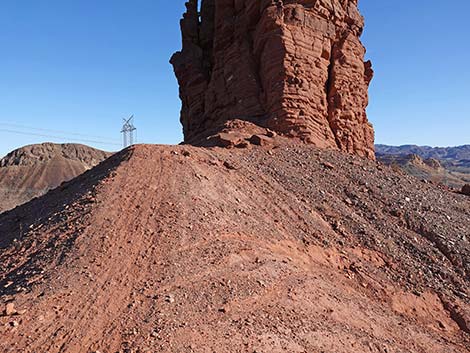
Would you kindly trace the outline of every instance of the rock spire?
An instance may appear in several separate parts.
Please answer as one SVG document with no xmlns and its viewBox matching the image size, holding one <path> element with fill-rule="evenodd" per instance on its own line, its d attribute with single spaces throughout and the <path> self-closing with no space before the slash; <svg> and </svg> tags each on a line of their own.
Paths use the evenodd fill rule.
<svg viewBox="0 0 470 353">
<path fill-rule="evenodd" d="M 202 0 L 202 4 L 196 0 L 191 0 L 186 3 L 187 10 L 181 22 L 183 48 L 171 58 L 179 84 L 182 103 L 181 118 L 186 142 L 195 144 L 215 132 L 231 120 L 245 120 L 270 129 L 282 135 L 297 138 L 320 147 L 336 149 L 374 159 L 374 131 L 367 119 L 368 87 L 373 75 L 370 61 L 364 62 L 365 49 L 360 40 L 364 25 L 364 21 L 357 7 L 357 0 Z"/>
</svg>

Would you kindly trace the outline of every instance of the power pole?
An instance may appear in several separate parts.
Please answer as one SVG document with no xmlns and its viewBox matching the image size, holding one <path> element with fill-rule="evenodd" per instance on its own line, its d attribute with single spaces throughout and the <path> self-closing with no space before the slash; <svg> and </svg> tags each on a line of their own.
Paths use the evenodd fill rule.
<svg viewBox="0 0 470 353">
<path fill-rule="evenodd" d="M 123 147 L 125 148 L 134 144 L 134 131 L 136 131 L 136 129 L 134 125 L 133 124 L 134 117 L 133 115 L 127 119 L 123 119 L 123 126 L 121 132 L 123 135 Z"/>
</svg>

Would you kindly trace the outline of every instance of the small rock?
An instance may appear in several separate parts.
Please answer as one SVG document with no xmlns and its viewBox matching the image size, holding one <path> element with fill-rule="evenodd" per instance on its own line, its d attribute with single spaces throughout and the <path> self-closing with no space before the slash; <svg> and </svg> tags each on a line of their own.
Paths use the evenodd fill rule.
<svg viewBox="0 0 470 353">
<path fill-rule="evenodd" d="M 240 148 L 241 149 L 249 147 L 249 143 L 247 141 L 243 141 L 235 145 L 236 148 Z"/>
<path fill-rule="evenodd" d="M 223 165 L 228 169 L 231 170 L 235 170 L 236 168 L 231 162 L 227 161 L 225 161 Z"/>
<path fill-rule="evenodd" d="M 169 303 L 174 303 L 175 301 L 175 299 L 173 295 L 171 294 L 170 294 L 165 297 L 165 301 Z"/>
<path fill-rule="evenodd" d="M 15 307 L 14 303 L 8 303 L 7 305 L 6 303 L 5 309 L 4 311 L 6 316 L 10 316 L 16 314 L 17 312 L 15 308 Z"/>
<path fill-rule="evenodd" d="M 276 137 L 277 135 L 277 133 L 269 129 L 268 129 L 266 133 L 266 137 L 267 136 L 271 138 Z"/>
<path fill-rule="evenodd" d="M 463 186 L 461 192 L 461 193 L 465 195 L 470 196 L 470 184 L 467 184 Z"/>
<path fill-rule="evenodd" d="M 255 145 L 262 146 L 272 144 L 272 140 L 270 137 L 261 135 L 254 135 L 250 138 L 250 142 Z"/>
<path fill-rule="evenodd" d="M 323 162 L 322 165 L 326 168 L 331 170 L 335 168 L 333 164 L 332 166 L 332 164 L 327 162 Z"/>
<path fill-rule="evenodd" d="M 244 142 L 246 136 L 244 134 L 236 132 L 221 132 L 211 138 L 213 144 L 220 147 L 231 148 L 236 146 L 240 146 Z"/>
</svg>

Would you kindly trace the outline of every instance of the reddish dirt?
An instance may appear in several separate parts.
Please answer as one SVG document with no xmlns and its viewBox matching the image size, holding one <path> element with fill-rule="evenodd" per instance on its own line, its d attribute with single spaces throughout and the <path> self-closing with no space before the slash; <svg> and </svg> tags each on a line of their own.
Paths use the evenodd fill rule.
<svg viewBox="0 0 470 353">
<path fill-rule="evenodd" d="M 76 144 L 64 144 L 42 143 L 44 144 L 31 145 L 15 150 L 0 160 L 0 213 L 29 201 L 35 197 L 43 195 L 48 191 L 55 188 L 65 181 L 69 181 L 109 157 L 110 153 L 98 150 L 87 146 Z"/>
<path fill-rule="evenodd" d="M 10 304 L 8 316 L 0 317 L 0 352 L 338 352 L 470 352 L 470 245 L 470 198 L 428 185 L 373 161 L 307 146 L 283 144 L 273 146 L 226 149 L 177 146 L 136 146 L 115 155 L 97 167 L 44 196 L 0 216 L 0 306 Z"/>
</svg>

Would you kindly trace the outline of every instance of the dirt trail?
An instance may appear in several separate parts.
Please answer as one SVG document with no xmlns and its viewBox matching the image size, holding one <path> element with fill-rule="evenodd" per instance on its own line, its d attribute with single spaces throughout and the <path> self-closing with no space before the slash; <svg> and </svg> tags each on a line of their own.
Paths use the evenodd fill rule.
<svg viewBox="0 0 470 353">
<path fill-rule="evenodd" d="M 136 146 L 111 157 L 107 161 L 43 197 L 0 216 L 0 306 L 12 302 L 21 315 L 0 316 L 0 352 L 324 352 L 469 352 L 470 198 L 441 191 L 374 162 L 306 146 L 284 145 L 274 148 L 227 149 L 178 146 Z"/>
</svg>

